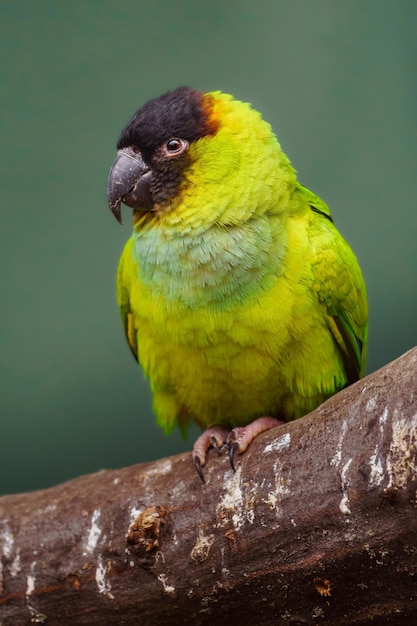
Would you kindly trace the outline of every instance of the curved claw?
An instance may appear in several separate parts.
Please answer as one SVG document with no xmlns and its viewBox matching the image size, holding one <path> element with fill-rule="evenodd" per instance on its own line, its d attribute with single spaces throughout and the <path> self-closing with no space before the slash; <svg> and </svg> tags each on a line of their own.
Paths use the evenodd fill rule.
<svg viewBox="0 0 417 626">
<path fill-rule="evenodd" d="M 221 454 L 221 450 L 219 444 L 215 435 L 212 435 L 210 439 L 211 447 L 215 449 L 219 456 Z M 220 444 L 223 445 L 223 443 Z"/>
<path fill-rule="evenodd" d="M 194 457 L 194 462 L 196 470 L 202 482 L 205 483 L 205 480 L 204 475 L 202 469 L 200 458 L 196 455 Z"/>
<path fill-rule="evenodd" d="M 239 445 L 237 441 L 235 441 L 229 440 L 227 446 L 228 444 L 229 454 L 229 458 L 231 466 L 234 472 L 236 471 L 235 464 L 235 457 L 237 450 L 238 452 Z"/>
</svg>

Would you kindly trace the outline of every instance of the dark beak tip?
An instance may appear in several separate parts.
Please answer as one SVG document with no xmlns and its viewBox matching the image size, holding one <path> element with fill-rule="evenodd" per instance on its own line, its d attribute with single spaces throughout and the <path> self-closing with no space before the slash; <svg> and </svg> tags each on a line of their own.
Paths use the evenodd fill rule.
<svg viewBox="0 0 417 626">
<path fill-rule="evenodd" d="M 120 213 L 120 216 L 116 215 L 115 216 L 115 217 L 119 224 L 123 226 L 123 221 Z"/>
<path fill-rule="evenodd" d="M 123 223 L 122 219 L 121 206 L 121 201 L 119 201 L 113 204 L 109 204 L 110 209 L 117 221 L 122 225 Z"/>
</svg>

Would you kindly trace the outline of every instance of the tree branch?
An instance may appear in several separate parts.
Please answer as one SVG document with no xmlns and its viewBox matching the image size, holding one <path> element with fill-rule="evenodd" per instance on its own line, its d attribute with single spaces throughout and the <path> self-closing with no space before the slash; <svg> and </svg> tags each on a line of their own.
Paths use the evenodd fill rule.
<svg viewBox="0 0 417 626">
<path fill-rule="evenodd" d="M 102 625 L 211 624 L 324 624 L 329 625 L 417 623 L 417 514 L 416 510 L 417 438 L 417 348 L 334 397 L 306 417 L 260 436 L 237 462 L 237 473 L 232 473 L 226 456 L 210 452 L 205 485 L 201 484 L 188 453 L 116 471 L 103 471 L 42 491 L 0 498 L 0 622 L 2 626 L 44 623 L 51 625 Z"/>
</svg>

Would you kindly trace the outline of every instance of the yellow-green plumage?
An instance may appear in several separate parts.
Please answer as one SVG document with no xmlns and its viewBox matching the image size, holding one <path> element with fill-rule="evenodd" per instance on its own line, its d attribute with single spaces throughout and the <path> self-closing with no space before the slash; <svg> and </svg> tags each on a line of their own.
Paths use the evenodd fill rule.
<svg viewBox="0 0 417 626">
<path fill-rule="evenodd" d="M 177 423 L 182 429 L 191 418 L 204 428 L 218 423 L 230 427 L 246 424 L 265 414 L 289 420 L 303 416 L 330 395 L 362 375 L 367 334 L 367 308 L 364 281 L 353 252 L 331 222 L 329 209 L 319 198 L 296 182 L 296 174 L 268 125 L 251 107 L 217 91 L 203 98 L 213 130 L 189 144 L 176 195 L 156 204 L 150 211 L 135 210 L 134 231 L 123 252 L 118 272 L 118 299 L 129 343 L 150 382 L 158 424 L 169 432 Z"/>
</svg>

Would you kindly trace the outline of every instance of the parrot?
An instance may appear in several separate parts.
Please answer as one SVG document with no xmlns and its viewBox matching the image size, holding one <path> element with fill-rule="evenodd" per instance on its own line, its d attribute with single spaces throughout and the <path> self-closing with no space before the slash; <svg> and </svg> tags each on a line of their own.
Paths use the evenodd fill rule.
<svg viewBox="0 0 417 626">
<path fill-rule="evenodd" d="M 203 430 L 193 446 L 192 458 L 202 482 L 210 448 L 227 451 L 234 471 L 236 459 L 260 433 L 308 414 L 326 399 L 363 376 L 366 356 L 368 309 L 364 279 L 355 254 L 335 226 L 328 205 L 300 182 L 269 123 L 249 104 L 220 91 L 200 91 L 183 86 L 150 100 L 139 108 L 121 132 L 116 156 L 107 179 L 107 200 L 113 215 L 122 224 L 121 204 L 133 208 L 133 231 L 123 250 L 117 271 L 117 298 L 127 342 L 150 384 L 157 423 L 168 434 L 177 425 L 184 434 L 191 419 Z"/>
</svg>

